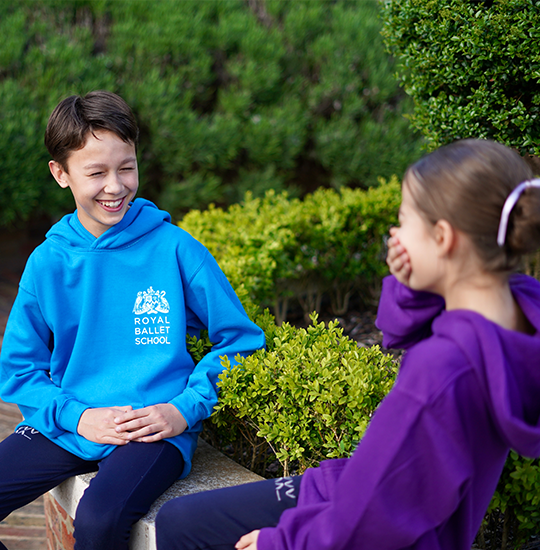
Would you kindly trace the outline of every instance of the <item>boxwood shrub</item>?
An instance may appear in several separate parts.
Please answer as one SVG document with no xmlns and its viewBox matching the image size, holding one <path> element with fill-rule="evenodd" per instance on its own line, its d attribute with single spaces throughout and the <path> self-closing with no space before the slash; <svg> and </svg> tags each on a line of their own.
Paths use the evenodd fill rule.
<svg viewBox="0 0 540 550">
<path fill-rule="evenodd" d="M 335 315 L 346 313 L 351 295 L 355 291 L 368 305 L 377 293 L 380 280 L 387 271 L 384 261 L 385 251 L 385 240 L 389 227 L 397 222 L 396 216 L 400 200 L 400 184 L 395 176 L 388 181 L 381 179 L 378 186 L 366 190 L 343 188 L 339 190 L 320 189 L 301 200 L 288 197 L 286 193 L 268 192 L 264 198 L 254 198 L 248 194 L 242 203 L 234 205 L 225 210 L 212 206 L 204 211 L 191 211 L 178 224 L 209 248 L 235 289 L 244 288 L 253 302 L 263 307 L 271 306 L 279 324 L 286 319 L 289 300 L 294 298 L 300 302 L 307 318 L 312 311 L 319 311 L 323 295 L 329 296 Z"/>
<path fill-rule="evenodd" d="M 538 46 L 540 38 L 540 3 L 536 0 L 386 0 L 382 5 L 383 33 L 387 46 L 399 61 L 399 75 L 406 91 L 414 101 L 414 113 L 411 117 L 412 122 L 428 139 L 433 148 L 457 139 L 470 137 L 494 139 L 519 150 L 523 154 L 540 155 L 540 50 Z"/>
<path fill-rule="evenodd" d="M 231 369 L 228 357 L 223 360 L 224 371 L 218 384 L 220 391 L 219 402 L 207 428 L 207 433 L 215 445 L 221 448 L 231 445 L 236 460 L 262 475 L 268 475 L 266 468 L 277 460 L 280 464 L 274 471 L 274 475 L 288 475 L 293 472 L 298 474 L 327 458 L 350 456 L 362 436 L 376 407 L 392 386 L 395 378 L 396 366 L 392 355 L 386 355 L 376 346 L 369 348 L 359 347 L 356 342 L 345 336 L 337 322 L 319 323 L 316 313 L 312 315 L 312 324 L 306 328 L 296 328 L 285 322 L 279 327 L 272 323 L 272 318 L 266 313 L 262 324 L 266 326 L 267 348 L 240 360 L 239 365 Z"/>
</svg>

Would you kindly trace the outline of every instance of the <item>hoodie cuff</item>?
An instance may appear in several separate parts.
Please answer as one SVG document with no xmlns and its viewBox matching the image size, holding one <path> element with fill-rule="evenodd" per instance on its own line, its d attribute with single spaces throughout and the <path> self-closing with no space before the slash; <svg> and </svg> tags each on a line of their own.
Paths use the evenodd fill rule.
<svg viewBox="0 0 540 550">
<path fill-rule="evenodd" d="M 90 407 L 86 404 L 79 402 L 74 399 L 68 399 L 61 408 L 57 417 L 57 425 L 65 431 L 77 434 L 77 429 L 80 418 L 83 412 Z"/>
<path fill-rule="evenodd" d="M 170 401 L 180 412 L 186 421 L 190 430 L 199 422 L 207 418 L 211 415 L 214 406 L 217 402 L 217 397 L 215 403 L 210 403 L 199 394 L 190 388 L 186 388 L 182 394 Z"/>
<path fill-rule="evenodd" d="M 260 532 L 257 541 L 257 550 L 273 550 L 275 546 L 275 528 L 264 528 L 260 530 Z"/>
</svg>

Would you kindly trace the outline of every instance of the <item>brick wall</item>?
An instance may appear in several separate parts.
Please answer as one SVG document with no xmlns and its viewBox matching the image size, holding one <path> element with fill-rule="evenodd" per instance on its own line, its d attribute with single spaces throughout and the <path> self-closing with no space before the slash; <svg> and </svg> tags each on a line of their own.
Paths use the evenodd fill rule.
<svg viewBox="0 0 540 550">
<path fill-rule="evenodd" d="M 51 495 L 47 493 L 44 497 L 48 550 L 73 550 L 75 541 L 73 534 L 73 520 Z"/>
</svg>

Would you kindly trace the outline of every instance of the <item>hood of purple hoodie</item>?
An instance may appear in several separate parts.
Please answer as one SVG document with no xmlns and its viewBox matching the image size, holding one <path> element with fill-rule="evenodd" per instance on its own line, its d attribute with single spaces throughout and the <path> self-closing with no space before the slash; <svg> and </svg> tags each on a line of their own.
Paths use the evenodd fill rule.
<svg viewBox="0 0 540 550">
<path fill-rule="evenodd" d="M 433 334 L 453 340 L 476 368 L 478 374 L 482 379 L 491 403 L 491 413 L 509 446 L 522 455 L 532 457 L 540 456 L 540 397 L 537 392 L 540 387 L 540 284 L 532 286 L 529 279 L 516 274 L 511 280 L 511 288 L 515 299 L 536 331 L 533 336 L 505 329 L 474 312 L 466 310 L 443 311 L 432 324 Z M 470 330 L 463 329 L 469 324 Z"/>
</svg>

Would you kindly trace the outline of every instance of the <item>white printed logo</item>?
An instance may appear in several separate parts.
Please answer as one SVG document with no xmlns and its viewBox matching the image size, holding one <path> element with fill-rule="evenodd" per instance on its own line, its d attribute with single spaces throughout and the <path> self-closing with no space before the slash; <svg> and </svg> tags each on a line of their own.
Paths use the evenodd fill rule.
<svg viewBox="0 0 540 550">
<path fill-rule="evenodd" d="M 154 291 L 151 286 L 149 289 L 143 292 L 138 292 L 133 311 L 136 315 L 146 314 L 169 313 L 170 309 L 169 303 L 165 298 L 166 291 Z"/>
<path fill-rule="evenodd" d="M 138 292 L 133 311 L 135 315 L 134 322 L 135 343 L 137 346 L 142 345 L 171 345 L 169 340 L 171 324 L 167 315 L 170 311 L 170 306 L 168 302 L 165 298 L 166 291 L 154 291 L 153 286 L 142 292 Z"/>
<path fill-rule="evenodd" d="M 32 435 L 39 434 L 39 432 L 29 426 L 24 425 L 17 428 L 14 433 L 15 433 L 24 437 L 30 440 L 33 439 L 29 436 Z"/>
<path fill-rule="evenodd" d="M 277 500 L 281 502 L 281 495 L 280 493 L 281 489 L 285 489 L 285 496 L 291 499 L 296 499 L 295 488 L 291 477 L 283 477 L 275 479 L 275 487 Z"/>
</svg>

